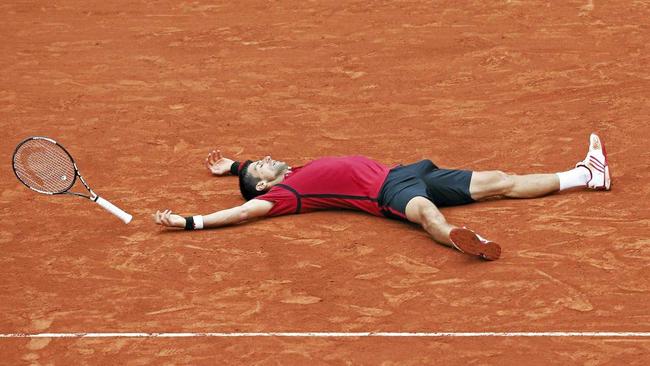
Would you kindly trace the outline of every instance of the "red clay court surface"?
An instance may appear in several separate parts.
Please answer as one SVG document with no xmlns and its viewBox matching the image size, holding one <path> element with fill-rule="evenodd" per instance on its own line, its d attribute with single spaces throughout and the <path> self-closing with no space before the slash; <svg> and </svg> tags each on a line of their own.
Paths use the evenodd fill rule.
<svg viewBox="0 0 650 366">
<path fill-rule="evenodd" d="M 650 332 L 650 225 L 648 153 L 650 102 L 650 4 L 646 1 L 620 1 L 264 2 L 163 2 L 22 2 L 0 5 L 0 125 L 2 129 L 0 197 L 0 333 L 141 332 L 524 332 L 572 331 Z M 268 155 L 298 165 L 323 155 L 365 155 L 391 165 L 428 158 L 445 167 L 525 173 L 565 171 L 584 157 L 591 131 L 597 131 L 607 144 L 613 177 L 612 192 L 573 191 L 535 200 L 500 200 L 443 210 L 450 222 L 467 226 L 503 245 L 502 259 L 483 263 L 436 244 L 418 227 L 354 212 L 327 212 L 277 218 L 224 229 L 197 232 L 161 231 L 149 217 L 155 210 L 169 208 L 185 214 L 207 213 L 241 203 L 234 177 L 210 178 L 202 161 L 213 147 L 238 160 Z M 650 360 L 650 337 L 269 338 L 31 338 L 0 338 L 0 364 L 66 365 L 75 364 L 311 364 L 502 364 L 646 365 Z M 46 135 L 61 141 L 77 159 L 82 173 L 95 190 L 135 216 L 128 227 L 90 202 L 73 197 L 46 197 L 29 191 L 14 178 L 9 162 L 16 143 L 30 135 Z"/>
</svg>

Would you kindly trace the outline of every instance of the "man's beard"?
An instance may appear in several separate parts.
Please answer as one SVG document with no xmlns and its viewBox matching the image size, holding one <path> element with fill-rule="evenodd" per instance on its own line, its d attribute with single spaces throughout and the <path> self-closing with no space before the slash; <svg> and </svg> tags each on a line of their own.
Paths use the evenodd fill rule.
<svg viewBox="0 0 650 366">
<path fill-rule="evenodd" d="M 277 162 L 276 169 L 276 173 L 278 176 L 283 173 L 287 171 L 289 168 L 288 164 L 284 163 Z"/>
</svg>

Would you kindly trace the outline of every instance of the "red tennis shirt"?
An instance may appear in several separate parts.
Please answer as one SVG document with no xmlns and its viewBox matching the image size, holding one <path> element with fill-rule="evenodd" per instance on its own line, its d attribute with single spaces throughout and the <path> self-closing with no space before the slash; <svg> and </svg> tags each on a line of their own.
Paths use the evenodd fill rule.
<svg viewBox="0 0 650 366">
<path fill-rule="evenodd" d="M 383 216 L 377 200 L 381 188 L 390 170 L 389 167 L 362 156 L 351 156 L 349 157 L 327 157 L 315 160 L 301 167 L 293 168 L 285 177 L 283 182 L 272 187 L 270 191 L 255 198 L 275 203 L 266 216 L 304 213 L 318 210 L 335 208 L 361 210 L 377 216 Z"/>
</svg>

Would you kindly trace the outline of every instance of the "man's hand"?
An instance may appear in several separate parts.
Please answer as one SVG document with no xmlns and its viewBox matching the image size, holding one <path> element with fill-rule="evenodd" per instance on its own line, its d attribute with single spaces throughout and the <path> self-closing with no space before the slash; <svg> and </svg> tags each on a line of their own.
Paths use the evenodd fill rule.
<svg viewBox="0 0 650 366">
<path fill-rule="evenodd" d="M 207 155 L 206 166 L 209 171 L 214 175 L 218 175 L 220 176 L 224 175 L 229 174 L 231 166 L 234 161 L 230 159 L 224 158 L 221 154 L 220 150 L 213 151 Z"/>
<path fill-rule="evenodd" d="M 168 227 L 176 227 L 185 228 L 186 221 L 184 217 L 174 214 L 172 214 L 171 210 L 165 210 L 163 211 L 158 211 L 152 215 L 156 224 Z"/>
</svg>

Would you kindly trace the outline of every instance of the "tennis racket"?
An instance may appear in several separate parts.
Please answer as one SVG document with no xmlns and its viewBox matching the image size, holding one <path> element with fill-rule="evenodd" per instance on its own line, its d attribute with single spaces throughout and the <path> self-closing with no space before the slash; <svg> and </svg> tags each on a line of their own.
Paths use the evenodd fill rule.
<svg viewBox="0 0 650 366">
<path fill-rule="evenodd" d="M 51 195 L 64 194 L 76 195 L 92 200 L 127 224 L 131 221 L 132 216 L 93 192 L 79 172 L 77 166 L 69 152 L 61 145 L 52 139 L 44 137 L 30 137 L 18 144 L 12 158 L 12 164 L 14 172 L 19 181 L 29 188 L 39 193 Z M 78 177 L 90 194 L 70 192 Z"/>
</svg>

